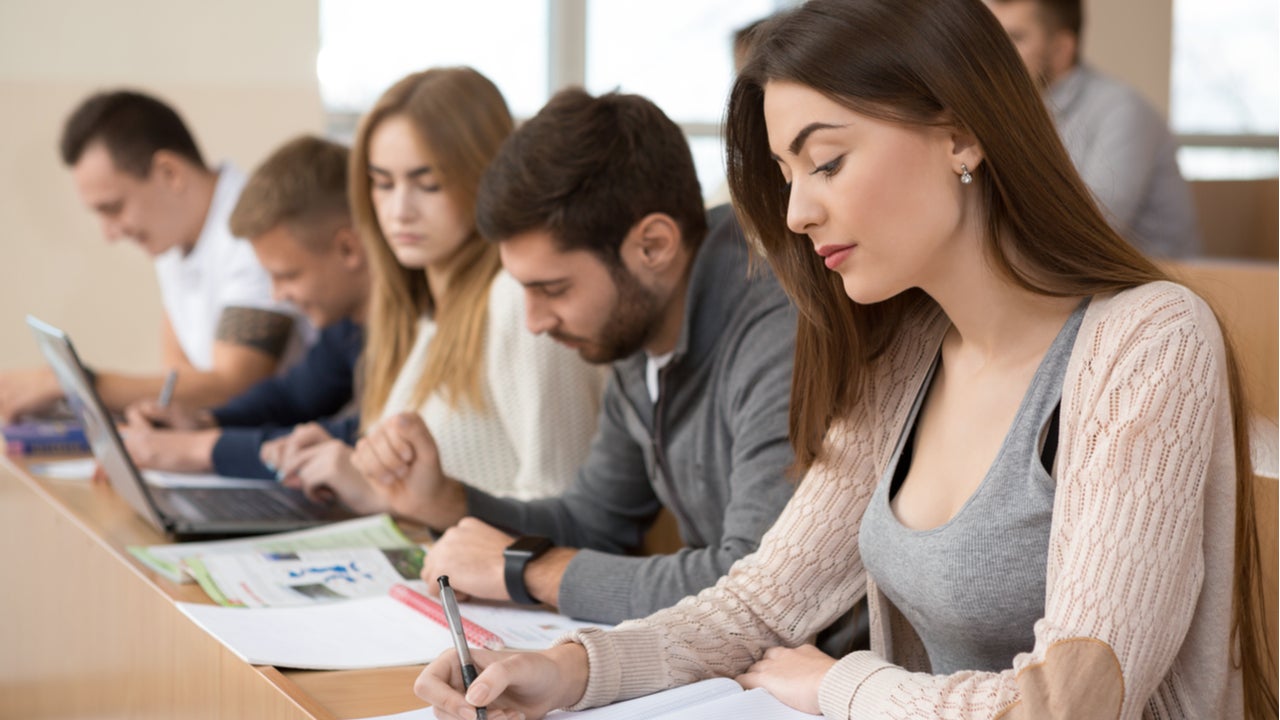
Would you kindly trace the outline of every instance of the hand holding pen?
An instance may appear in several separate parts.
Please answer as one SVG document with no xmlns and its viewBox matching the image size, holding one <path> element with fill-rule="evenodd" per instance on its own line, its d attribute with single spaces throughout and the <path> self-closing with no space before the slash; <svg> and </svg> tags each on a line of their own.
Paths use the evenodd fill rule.
<svg viewBox="0 0 1280 720">
<path fill-rule="evenodd" d="M 448 576 L 442 575 L 437 579 L 441 593 L 441 600 L 459 659 L 464 686 L 464 690 L 469 689 L 478 674 L 472 659 L 463 628 L 461 616 L 454 593 L 449 584 Z M 478 720 L 487 720 L 486 708 L 482 707 L 476 709 Z"/>
<path fill-rule="evenodd" d="M 177 369 L 170 369 L 166 377 L 158 398 L 157 403 L 158 407 L 163 408 L 167 408 L 171 402 L 178 377 L 178 373 Z"/>
</svg>

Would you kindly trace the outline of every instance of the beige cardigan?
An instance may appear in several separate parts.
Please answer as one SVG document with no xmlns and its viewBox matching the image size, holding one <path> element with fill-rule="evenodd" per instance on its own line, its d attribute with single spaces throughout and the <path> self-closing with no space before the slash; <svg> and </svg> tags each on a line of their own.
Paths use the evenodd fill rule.
<svg viewBox="0 0 1280 720">
<path fill-rule="evenodd" d="M 866 574 L 857 548 L 862 514 L 887 463 L 949 322 L 933 303 L 922 304 L 878 366 L 874 380 L 852 416 L 832 425 L 826 440 L 825 458 L 813 466 L 757 553 L 740 560 L 716 586 L 647 618 L 622 624 L 612 631 L 586 630 L 571 637 L 586 646 L 591 669 L 587 691 L 577 707 L 600 705 L 713 676 L 736 676 L 774 645 L 802 645 L 865 594 L 869 600 L 873 650 L 841 658 L 821 682 L 820 705 L 831 718 L 1238 718 L 1243 715 L 1240 673 L 1231 667 L 1230 631 L 1235 491 L 1234 456 L 1223 344 L 1218 324 L 1207 305 L 1187 289 L 1170 283 L 1154 283 L 1092 300 L 1075 343 L 1064 383 L 1044 617 L 1035 624 L 1035 646 L 1002 672 L 962 672 L 947 676 L 932 676 L 919 638 Z"/>
</svg>

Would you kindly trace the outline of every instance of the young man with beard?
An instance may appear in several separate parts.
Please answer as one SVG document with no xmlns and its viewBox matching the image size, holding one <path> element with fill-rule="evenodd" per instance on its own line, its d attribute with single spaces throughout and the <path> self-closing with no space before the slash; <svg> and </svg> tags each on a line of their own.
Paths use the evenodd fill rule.
<svg viewBox="0 0 1280 720">
<path fill-rule="evenodd" d="M 569 490 L 557 497 L 528 502 L 494 497 L 442 472 L 431 435 L 416 413 L 390 417 L 358 444 L 353 460 L 389 511 L 445 532 L 429 553 L 423 577 L 448 574 L 455 589 L 475 597 L 550 605 L 573 617 L 612 623 L 648 614 L 713 584 L 734 561 L 752 552 L 791 495 L 788 409 L 795 327 L 794 310 L 766 267 L 749 268 L 749 248 L 727 206 L 705 213 L 690 151 L 680 129 L 647 99 L 614 93 L 594 98 L 579 90 L 562 91 L 509 138 L 482 180 L 476 208 L 482 235 L 499 244 L 504 266 L 526 288 L 526 320 L 530 331 L 552 335 L 594 363 L 613 363 L 591 451 Z M 670 555 L 634 557 L 646 532 L 663 506 L 673 514 L 686 547 Z"/>
</svg>

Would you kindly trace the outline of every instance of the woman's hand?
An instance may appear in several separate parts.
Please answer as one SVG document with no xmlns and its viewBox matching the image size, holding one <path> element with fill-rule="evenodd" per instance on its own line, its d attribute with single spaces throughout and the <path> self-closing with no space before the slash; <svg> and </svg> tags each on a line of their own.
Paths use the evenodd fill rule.
<svg viewBox="0 0 1280 720">
<path fill-rule="evenodd" d="M 805 645 L 794 649 L 775 647 L 768 649 L 763 657 L 735 680 L 746 689 L 762 687 L 779 700 L 791 707 L 810 714 L 821 714 L 818 698 L 820 685 L 828 670 L 836 663 L 835 659 L 825 654 L 812 645 Z"/>
<path fill-rule="evenodd" d="M 488 720 L 537 720 L 551 710 L 575 704 L 585 692 L 588 667 L 586 651 L 581 645 L 570 643 L 539 652 L 496 652 L 473 648 L 472 657 L 480 673 L 464 696 L 461 670 L 456 651 L 448 650 L 425 668 L 415 683 L 414 690 L 418 697 L 431 704 L 438 717 L 450 720 L 476 720 L 476 707 L 486 707 Z"/>
</svg>

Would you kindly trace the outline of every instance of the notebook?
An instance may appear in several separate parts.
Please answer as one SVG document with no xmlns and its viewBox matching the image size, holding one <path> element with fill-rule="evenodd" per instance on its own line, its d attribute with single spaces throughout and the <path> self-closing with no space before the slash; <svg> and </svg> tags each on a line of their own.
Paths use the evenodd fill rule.
<svg viewBox="0 0 1280 720">
<path fill-rule="evenodd" d="M 339 504 L 323 505 L 311 502 L 302 492 L 267 481 L 256 483 L 235 482 L 233 487 L 154 486 L 146 482 L 128 455 L 112 418 L 104 406 L 66 333 L 31 316 L 26 317 L 43 354 L 63 389 L 70 407 L 80 420 L 92 452 L 106 474 L 113 489 L 144 519 L 158 530 L 177 540 L 254 535 L 295 530 L 354 516 L 349 510 Z"/>
</svg>

